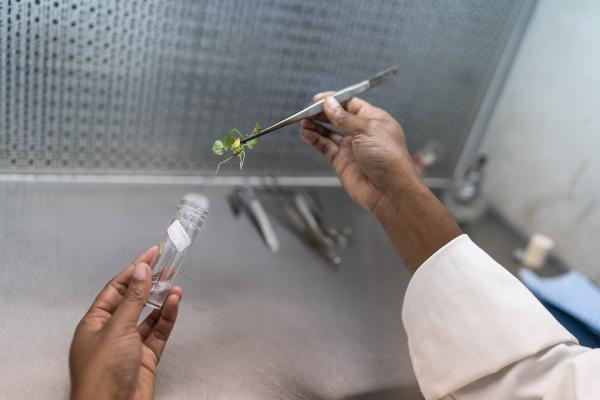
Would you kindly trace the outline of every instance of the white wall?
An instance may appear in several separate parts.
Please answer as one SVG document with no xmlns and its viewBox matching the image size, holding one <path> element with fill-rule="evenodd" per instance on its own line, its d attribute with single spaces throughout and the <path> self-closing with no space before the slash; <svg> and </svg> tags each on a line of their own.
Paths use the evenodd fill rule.
<svg viewBox="0 0 600 400">
<path fill-rule="evenodd" d="M 492 118 L 482 150 L 491 155 L 484 190 L 489 199 L 509 219 L 529 232 L 540 231 L 552 236 L 557 242 L 557 253 L 579 269 L 600 283 L 600 0 L 540 0 Z"/>
</svg>

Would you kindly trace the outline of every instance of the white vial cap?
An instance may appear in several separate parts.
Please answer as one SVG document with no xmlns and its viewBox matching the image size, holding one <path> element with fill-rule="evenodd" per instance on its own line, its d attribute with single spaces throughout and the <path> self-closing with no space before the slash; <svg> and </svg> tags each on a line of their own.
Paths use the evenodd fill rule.
<svg viewBox="0 0 600 400">
<path fill-rule="evenodd" d="M 523 253 L 522 263 L 525 267 L 532 268 L 539 268 L 543 266 L 549 253 L 553 248 L 555 244 L 551 238 L 541 233 L 534 233 L 531 237 Z"/>
<path fill-rule="evenodd" d="M 185 201 L 195 205 L 196 206 L 202 209 L 208 210 L 209 206 L 209 202 L 208 198 L 204 195 L 197 193 L 188 193 L 183 197 L 182 201 Z"/>
</svg>

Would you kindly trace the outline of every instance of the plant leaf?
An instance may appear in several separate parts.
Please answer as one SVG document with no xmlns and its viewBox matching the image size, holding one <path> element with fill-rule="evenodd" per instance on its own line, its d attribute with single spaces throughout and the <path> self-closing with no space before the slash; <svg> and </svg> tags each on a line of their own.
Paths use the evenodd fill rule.
<svg viewBox="0 0 600 400">
<path fill-rule="evenodd" d="M 214 153 L 221 156 L 226 154 L 229 157 L 217 164 L 217 167 L 215 172 L 215 176 L 218 174 L 221 166 L 236 157 L 238 157 L 240 162 L 240 169 L 242 169 L 245 162 L 246 154 L 245 149 L 253 149 L 258 145 L 258 140 L 256 139 L 251 140 L 246 143 L 242 144 L 241 139 L 250 135 L 261 131 L 262 129 L 261 125 L 257 122 L 252 132 L 247 135 L 242 134 L 237 128 L 235 128 L 226 133 L 222 141 L 217 139 L 213 144 L 212 149 Z"/>
<path fill-rule="evenodd" d="M 232 146 L 236 140 L 235 136 L 233 135 L 233 131 L 228 131 L 223 140 L 223 143 L 226 150 L 232 147 Z"/>
<path fill-rule="evenodd" d="M 245 143 L 246 147 L 249 149 L 254 149 L 258 143 L 258 139 L 253 139 Z"/>
<path fill-rule="evenodd" d="M 213 153 L 214 153 L 220 156 L 224 154 L 225 150 L 225 148 L 222 141 L 220 140 L 215 140 L 215 141 L 213 144 L 212 149 Z"/>
</svg>

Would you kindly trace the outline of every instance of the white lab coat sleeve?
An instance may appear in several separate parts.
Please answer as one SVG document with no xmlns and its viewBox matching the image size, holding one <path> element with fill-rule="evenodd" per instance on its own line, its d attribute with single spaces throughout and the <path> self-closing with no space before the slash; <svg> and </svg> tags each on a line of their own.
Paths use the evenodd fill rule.
<svg viewBox="0 0 600 400">
<path fill-rule="evenodd" d="M 563 328 L 520 282 L 471 241 L 467 235 L 461 235 L 436 252 L 416 271 L 407 289 L 402 314 L 403 322 L 407 333 L 410 356 L 419 385 L 426 399 L 514 399 L 518 398 L 561 399 L 573 398 L 570 391 L 567 397 L 559 397 L 575 386 L 581 390 L 598 390 L 597 383 L 582 386 L 578 380 L 592 374 L 590 368 L 600 362 L 600 353 L 578 346 L 575 338 Z M 527 393 L 522 398 L 515 393 Z"/>
<path fill-rule="evenodd" d="M 600 349 L 594 350 L 573 344 L 559 344 L 508 366 L 497 372 L 480 379 L 450 394 L 447 399 L 473 400 L 492 399 L 530 400 L 534 399 L 553 400 L 585 400 L 600 399 L 600 384 L 597 376 L 600 369 Z"/>
</svg>

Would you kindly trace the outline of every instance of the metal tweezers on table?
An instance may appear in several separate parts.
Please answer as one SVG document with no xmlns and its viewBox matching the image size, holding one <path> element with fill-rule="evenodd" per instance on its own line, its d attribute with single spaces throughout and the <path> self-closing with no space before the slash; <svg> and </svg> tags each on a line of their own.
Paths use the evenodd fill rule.
<svg viewBox="0 0 600 400">
<path fill-rule="evenodd" d="M 378 85 L 395 75 L 399 70 L 398 66 L 393 66 L 368 79 L 349 86 L 333 94 L 333 96 L 338 102 L 342 103 L 361 93 L 362 93 L 373 87 Z M 320 100 L 311 104 L 305 108 L 262 130 L 246 137 L 241 139 L 242 144 L 306 118 L 314 117 L 323 111 L 323 104 L 324 100 Z"/>
</svg>

